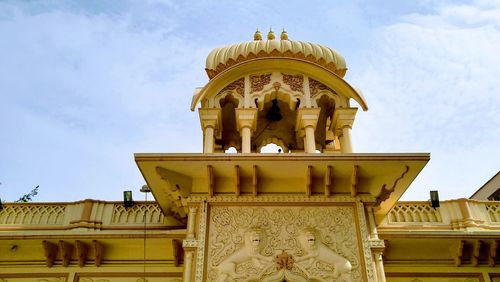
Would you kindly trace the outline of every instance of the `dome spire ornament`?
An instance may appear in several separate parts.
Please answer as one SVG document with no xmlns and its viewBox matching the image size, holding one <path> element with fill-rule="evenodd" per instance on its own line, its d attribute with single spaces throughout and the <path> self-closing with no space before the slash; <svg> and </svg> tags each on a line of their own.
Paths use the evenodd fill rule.
<svg viewBox="0 0 500 282">
<path fill-rule="evenodd" d="M 275 35 L 273 31 L 272 32 L 272 28 L 271 27 L 267 36 L 268 41 L 269 40 L 273 40 L 275 39 Z"/>
<path fill-rule="evenodd" d="M 262 40 L 262 35 L 258 28 L 257 28 L 256 32 L 254 34 L 254 41 L 258 41 Z"/>
<path fill-rule="evenodd" d="M 281 31 L 280 39 L 283 40 L 288 40 L 288 35 L 285 29 L 283 27 L 282 33 Z"/>
</svg>

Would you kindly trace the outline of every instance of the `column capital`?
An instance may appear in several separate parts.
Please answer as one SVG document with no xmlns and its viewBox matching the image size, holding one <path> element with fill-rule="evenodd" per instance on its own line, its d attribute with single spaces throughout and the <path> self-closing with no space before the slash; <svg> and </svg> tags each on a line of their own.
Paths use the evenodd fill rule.
<svg viewBox="0 0 500 282">
<path fill-rule="evenodd" d="M 221 115 L 222 110 L 219 108 L 199 108 L 198 110 L 199 112 L 199 116 L 202 129 L 203 130 L 204 130 L 208 127 L 212 127 L 216 133 L 217 134 L 219 133 L 222 125 L 221 117 L 222 113 Z"/>
<path fill-rule="evenodd" d="M 321 108 L 300 108 L 297 110 L 296 129 L 294 130 L 299 131 L 308 127 L 312 126 L 315 130 L 318 121 Z"/>
<path fill-rule="evenodd" d="M 341 131 L 344 127 L 348 127 L 351 129 L 354 122 L 354 121 L 358 108 L 336 108 L 333 115 L 333 119 L 331 124 L 330 126 L 330 130 L 334 130 Z"/>
<path fill-rule="evenodd" d="M 247 127 L 251 129 L 251 131 L 255 131 L 256 129 L 257 122 L 258 110 L 257 108 L 237 108 L 235 109 L 236 119 L 236 123 L 237 129 L 240 133 L 242 129 L 242 128 Z"/>
</svg>

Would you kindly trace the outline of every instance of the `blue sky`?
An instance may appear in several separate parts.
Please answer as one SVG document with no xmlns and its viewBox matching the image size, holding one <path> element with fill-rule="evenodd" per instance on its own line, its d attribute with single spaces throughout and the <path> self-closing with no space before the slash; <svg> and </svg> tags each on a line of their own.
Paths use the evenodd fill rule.
<svg viewBox="0 0 500 282">
<path fill-rule="evenodd" d="M 133 160 L 134 152 L 200 152 L 202 146 L 201 131 L 197 113 L 189 111 L 191 97 L 195 87 L 203 86 L 208 80 L 204 70 L 206 55 L 214 48 L 233 43 L 251 40 L 256 27 L 266 32 L 271 25 L 277 32 L 285 26 L 291 39 L 320 43 L 338 50 L 346 59 L 349 70 L 345 79 L 363 91 L 370 108 L 369 112 L 359 112 L 352 132 L 355 152 L 430 152 L 432 159 L 402 199 L 409 200 L 426 200 L 430 189 L 438 189 L 442 199 L 468 197 L 500 169 L 500 55 L 500 1 L 312 1 L 291 3 L 287 1 L 150 1 L 0 1 L 0 8 L 0 165 L 0 198 L 10 201 L 40 185 L 37 201 L 73 201 L 85 198 L 119 200 L 124 189 L 138 190 L 144 182 Z"/>
</svg>

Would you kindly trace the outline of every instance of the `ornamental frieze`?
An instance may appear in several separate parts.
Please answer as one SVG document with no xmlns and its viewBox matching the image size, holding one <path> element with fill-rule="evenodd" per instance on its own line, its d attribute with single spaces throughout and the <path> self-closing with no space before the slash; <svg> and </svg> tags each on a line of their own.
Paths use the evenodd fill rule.
<svg viewBox="0 0 500 282">
<path fill-rule="evenodd" d="M 253 75 L 250 76 L 251 92 L 250 90 L 251 93 L 255 92 L 262 91 L 266 85 L 270 83 L 271 79 L 271 74 L 269 73 L 265 74 Z"/>
<path fill-rule="evenodd" d="M 282 73 L 283 77 L 283 82 L 289 86 L 292 91 L 295 91 L 303 93 L 303 89 L 304 79 L 303 75 L 297 75 Z"/>
<path fill-rule="evenodd" d="M 293 281 L 363 281 L 360 248 L 358 240 L 355 215 L 353 206 L 337 206 L 309 207 L 304 206 L 290 207 L 270 207 L 212 206 L 209 218 L 209 225 L 207 261 L 207 281 L 281 281 L 285 279 Z"/>
</svg>

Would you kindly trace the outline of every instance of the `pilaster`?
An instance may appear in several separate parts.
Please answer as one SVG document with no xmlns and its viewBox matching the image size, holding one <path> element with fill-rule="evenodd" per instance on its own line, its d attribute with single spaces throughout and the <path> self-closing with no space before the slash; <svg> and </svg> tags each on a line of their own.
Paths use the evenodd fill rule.
<svg viewBox="0 0 500 282">
<path fill-rule="evenodd" d="M 236 117 L 237 129 L 240 133 L 242 137 L 242 153 L 251 153 L 251 138 L 252 132 L 254 132 L 256 128 L 257 122 L 257 118 L 258 108 L 235 108 Z"/>
<path fill-rule="evenodd" d="M 301 108 L 297 110 L 296 131 L 301 131 L 302 129 L 305 133 L 304 144 L 304 151 L 307 153 L 315 153 L 316 149 L 316 145 L 315 140 L 314 133 L 318 120 L 321 108 Z"/>
<path fill-rule="evenodd" d="M 357 108 L 337 108 L 334 112 L 332 126 L 336 134 L 339 138 L 341 150 L 342 153 L 353 153 L 350 134 L 357 110 Z"/>
<path fill-rule="evenodd" d="M 215 137 L 221 134 L 222 121 L 221 123 L 221 108 L 199 108 L 199 113 L 200 121 L 204 135 L 204 144 L 203 153 L 214 153 L 214 141 Z"/>
</svg>

